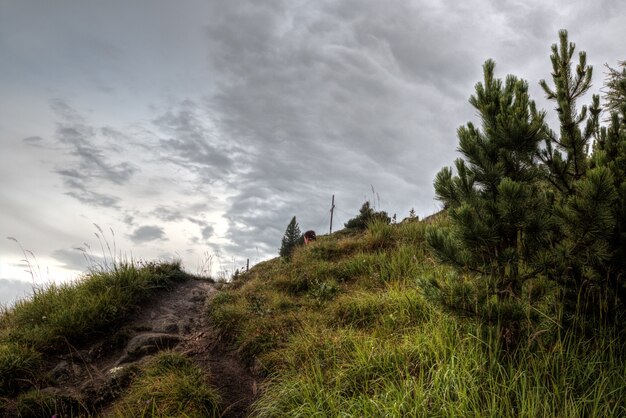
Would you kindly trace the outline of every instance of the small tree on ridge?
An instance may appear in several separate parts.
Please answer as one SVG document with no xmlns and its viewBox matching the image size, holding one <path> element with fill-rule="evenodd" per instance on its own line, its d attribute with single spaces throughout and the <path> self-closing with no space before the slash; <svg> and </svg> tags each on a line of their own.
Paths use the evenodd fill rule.
<svg viewBox="0 0 626 418">
<path fill-rule="evenodd" d="M 301 232 L 295 216 L 294 216 L 288 225 L 284 235 L 282 239 L 281 247 L 279 251 L 279 255 L 284 258 L 290 258 L 301 237 Z"/>
</svg>

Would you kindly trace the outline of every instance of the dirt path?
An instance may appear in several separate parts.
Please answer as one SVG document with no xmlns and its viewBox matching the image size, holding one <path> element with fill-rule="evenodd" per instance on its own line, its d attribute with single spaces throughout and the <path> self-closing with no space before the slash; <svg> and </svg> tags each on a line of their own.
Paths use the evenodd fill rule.
<svg viewBox="0 0 626 418">
<path fill-rule="evenodd" d="M 218 342 L 209 317 L 205 314 L 200 317 L 198 326 L 195 330 L 179 347 L 180 351 L 194 360 L 201 367 L 209 372 L 211 376 L 211 380 L 221 393 L 223 400 L 222 417 L 240 418 L 245 417 L 256 394 L 257 382 L 250 370 L 243 365 L 236 353 Z M 217 291 L 213 286 L 207 297 L 204 312 L 206 312 L 206 306 Z"/>
<path fill-rule="evenodd" d="M 210 382 L 220 390 L 223 400 L 223 417 L 245 417 L 256 393 L 257 383 L 248 369 L 242 365 L 234 353 L 217 344 L 206 306 L 217 291 L 213 283 L 202 280 L 190 279 L 184 282 L 175 284 L 173 289 L 160 291 L 138 312 L 126 321 L 122 328 L 85 349 L 73 349 L 70 355 L 59 356 L 51 366 L 54 385 L 43 390 L 61 394 L 70 394 L 78 398 L 87 399 L 103 415 L 107 415 L 111 402 L 122 393 L 129 380 L 122 371 L 135 364 L 140 365 L 157 352 L 166 349 L 171 349 L 185 354 L 210 375 Z"/>
</svg>

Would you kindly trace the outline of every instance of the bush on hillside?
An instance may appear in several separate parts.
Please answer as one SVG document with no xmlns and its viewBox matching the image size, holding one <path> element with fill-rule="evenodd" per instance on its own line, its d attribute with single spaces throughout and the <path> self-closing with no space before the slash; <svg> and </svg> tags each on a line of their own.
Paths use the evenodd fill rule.
<svg viewBox="0 0 626 418">
<path fill-rule="evenodd" d="M 391 219 L 385 211 L 375 211 L 371 206 L 369 201 L 365 201 L 359 211 L 359 215 L 351 219 L 343 225 L 348 229 L 365 230 L 369 223 L 375 220 L 379 220 L 388 224 L 391 222 Z"/>
</svg>

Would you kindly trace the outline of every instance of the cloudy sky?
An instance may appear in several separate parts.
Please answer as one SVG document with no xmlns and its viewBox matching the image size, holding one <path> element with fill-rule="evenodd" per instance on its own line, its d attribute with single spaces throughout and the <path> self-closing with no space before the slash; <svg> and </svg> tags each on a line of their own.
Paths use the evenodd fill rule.
<svg viewBox="0 0 626 418">
<path fill-rule="evenodd" d="M 214 274 L 275 256 L 290 218 L 296 215 L 302 230 L 328 231 L 331 195 L 336 197 L 335 230 L 356 213 L 365 199 L 402 220 L 413 207 L 421 217 L 437 210 L 431 181 L 438 170 L 455 158 L 457 127 L 476 117 L 467 100 L 487 58 L 495 58 L 499 77 L 511 72 L 527 80 L 538 105 L 549 110 L 537 82 L 550 76 L 549 52 L 559 29 L 564 27 L 595 68 L 595 89 L 601 87 L 603 64 L 626 59 L 626 2 L 618 0 L 588 1 L 452 1 L 398 0 L 324 1 L 112 0 L 104 2 L 73 0 L 0 0 L 0 302 L 7 302 L 36 283 L 70 280 L 86 269 L 85 253 L 97 263 L 114 254 L 136 259 L 182 259 L 188 272 L 198 272 L 210 258 Z"/>
</svg>

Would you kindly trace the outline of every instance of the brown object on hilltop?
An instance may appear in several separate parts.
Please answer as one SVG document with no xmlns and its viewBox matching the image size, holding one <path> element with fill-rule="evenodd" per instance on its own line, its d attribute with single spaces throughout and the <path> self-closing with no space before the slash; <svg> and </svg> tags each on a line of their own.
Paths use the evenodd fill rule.
<svg viewBox="0 0 626 418">
<path fill-rule="evenodd" d="M 305 245 L 307 245 L 313 241 L 317 240 L 316 239 L 316 235 L 315 231 L 311 230 L 304 232 L 304 241 Z"/>
</svg>

